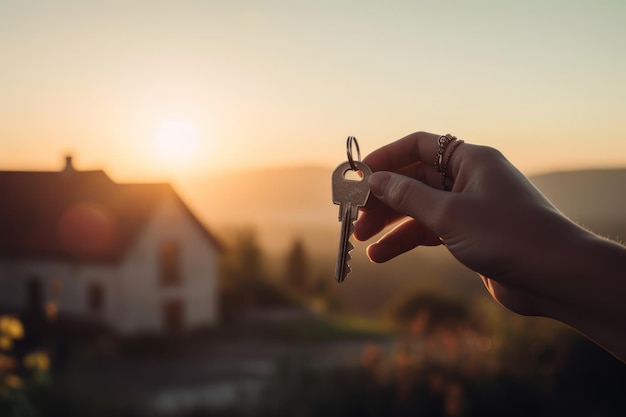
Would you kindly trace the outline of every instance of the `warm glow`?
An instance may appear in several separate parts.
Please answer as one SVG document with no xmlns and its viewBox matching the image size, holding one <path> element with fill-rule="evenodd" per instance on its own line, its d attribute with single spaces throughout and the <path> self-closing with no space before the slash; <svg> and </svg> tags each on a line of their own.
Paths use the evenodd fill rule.
<svg viewBox="0 0 626 417">
<path fill-rule="evenodd" d="M 147 7 L 148 2 L 112 2 L 103 14 L 101 3 L 61 0 L 32 7 L 32 2 L 0 1 L 0 23 L 1 43 L 0 110 L 0 170 L 57 170 L 63 154 L 74 153 L 81 169 L 103 169 L 117 181 L 175 181 L 260 167 L 309 166 L 333 167 L 345 160 L 345 137 L 357 136 L 363 157 L 375 149 L 417 130 L 451 133 L 468 142 L 497 147 L 526 175 L 554 170 L 626 166 L 626 56 L 622 48 L 626 33 L 624 2 L 542 2 L 487 2 L 479 7 L 472 2 L 400 2 L 392 8 L 380 1 L 355 11 L 336 2 L 159 2 L 159 7 Z M 480 30 L 466 31 L 467 20 Z"/>
<path fill-rule="evenodd" d="M 198 134 L 196 128 L 189 122 L 181 120 L 165 121 L 159 126 L 156 137 L 156 151 L 161 162 L 171 165 L 183 165 L 189 163 L 198 147 Z"/>
</svg>

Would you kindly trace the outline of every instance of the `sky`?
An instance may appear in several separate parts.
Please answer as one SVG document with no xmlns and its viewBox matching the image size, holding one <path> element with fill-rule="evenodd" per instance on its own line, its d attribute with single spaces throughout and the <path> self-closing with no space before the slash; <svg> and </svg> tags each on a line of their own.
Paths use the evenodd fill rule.
<svg viewBox="0 0 626 417">
<path fill-rule="evenodd" d="M 0 169 L 61 170 L 65 155 L 72 153 L 77 169 L 104 169 L 117 181 L 176 181 L 243 170 L 281 166 L 335 166 L 344 161 L 346 136 L 356 135 L 363 154 L 417 130 L 454 134 L 468 142 L 496 146 L 526 174 L 565 169 L 626 167 L 626 1 L 562 1 L 366 1 L 319 0 L 315 1 L 142 1 L 0 0 Z"/>
</svg>

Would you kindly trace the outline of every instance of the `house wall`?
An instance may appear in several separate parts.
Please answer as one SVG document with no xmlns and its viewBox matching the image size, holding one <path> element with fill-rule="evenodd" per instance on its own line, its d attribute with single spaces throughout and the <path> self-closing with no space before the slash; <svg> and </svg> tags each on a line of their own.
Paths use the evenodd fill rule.
<svg viewBox="0 0 626 417">
<path fill-rule="evenodd" d="M 131 334 L 142 332 L 161 332 L 165 330 L 164 307 L 167 302 L 178 300 L 183 306 L 183 331 L 217 323 L 217 307 L 218 257 L 217 250 L 184 209 L 179 200 L 172 197 L 164 200 L 154 213 L 143 232 L 120 264 L 102 265 L 74 262 L 29 259 L 25 260 L 0 260 L 0 311 L 22 312 L 27 308 L 29 280 L 34 279 L 40 282 L 42 311 L 46 305 L 56 307 L 58 314 L 102 321 L 120 333 Z M 180 272 L 183 277 L 179 286 L 163 286 L 160 279 L 160 248 L 164 242 L 175 242 L 180 250 Z M 90 303 L 89 292 L 92 285 L 98 285 L 102 292 L 102 305 L 100 311 L 95 311 Z"/>
<path fill-rule="evenodd" d="M 166 330 L 164 314 L 165 305 L 169 302 L 179 300 L 183 306 L 184 330 L 190 330 L 203 326 L 216 324 L 218 317 L 217 298 L 218 267 L 217 250 L 193 221 L 182 206 L 179 200 L 172 197 L 165 199 L 155 212 L 140 237 L 135 243 L 120 268 L 121 295 L 119 308 L 115 312 L 115 322 L 119 323 L 118 330 L 127 334 L 138 332 L 162 332 Z M 176 243 L 180 250 L 180 272 L 182 276 L 181 284 L 174 286 L 162 286 L 160 272 L 160 248 L 166 242 Z"/>
<path fill-rule="evenodd" d="M 39 284 L 41 292 L 41 308 L 43 312 L 48 307 L 48 314 L 70 315 L 111 324 L 118 306 L 119 292 L 118 274 L 115 267 L 47 260 L 28 259 L 30 260 L 6 260 L 0 261 L 0 309 L 11 312 L 23 312 L 28 306 L 28 293 L 30 280 L 36 280 Z M 103 295 L 101 309 L 95 311 L 89 301 L 89 288 L 94 284 L 100 287 Z"/>
</svg>

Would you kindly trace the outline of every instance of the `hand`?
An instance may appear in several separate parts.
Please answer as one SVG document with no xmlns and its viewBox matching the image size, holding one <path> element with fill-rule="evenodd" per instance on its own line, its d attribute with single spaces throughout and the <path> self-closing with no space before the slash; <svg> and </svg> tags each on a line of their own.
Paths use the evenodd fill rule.
<svg viewBox="0 0 626 417">
<path fill-rule="evenodd" d="M 368 248 L 368 255 L 373 262 L 383 262 L 421 245 L 445 245 L 456 258 L 481 276 L 492 297 L 508 308 L 521 314 L 551 317 L 573 327 L 620 358 L 626 361 L 626 304 L 623 300 L 626 293 L 626 248 L 581 228 L 561 214 L 500 152 L 488 147 L 460 143 L 451 155 L 447 175 L 451 180 L 451 192 L 442 191 L 441 176 L 433 163 L 438 149 L 438 135 L 418 132 L 376 150 L 363 160 L 374 172 L 369 178 L 369 186 L 375 198 L 371 199 L 355 226 L 356 239 L 367 240 L 393 223 L 397 226 Z"/>
<path fill-rule="evenodd" d="M 389 225 L 405 220 L 368 248 L 368 255 L 373 262 L 383 262 L 421 245 L 435 245 L 444 244 L 459 261 L 480 274 L 492 296 L 513 311 L 524 314 L 544 314 L 542 299 L 551 266 L 563 260 L 561 252 L 575 236 L 587 233 L 562 215 L 501 153 L 492 148 L 463 143 L 456 147 L 450 159 L 448 176 L 453 179 L 452 192 L 442 191 L 441 176 L 434 165 L 439 135 L 417 132 L 377 150 L 363 160 L 375 172 L 368 181 L 374 197 L 356 224 L 355 238 L 366 241 Z"/>
</svg>

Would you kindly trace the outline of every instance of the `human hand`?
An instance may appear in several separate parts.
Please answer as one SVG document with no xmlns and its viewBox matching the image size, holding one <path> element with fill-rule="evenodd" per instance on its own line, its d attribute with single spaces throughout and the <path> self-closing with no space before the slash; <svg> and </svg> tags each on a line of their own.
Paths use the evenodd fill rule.
<svg viewBox="0 0 626 417">
<path fill-rule="evenodd" d="M 560 291 L 560 283 L 551 276 L 569 254 L 564 248 L 587 233 L 565 217 L 499 152 L 492 148 L 463 143 L 457 146 L 451 156 L 447 174 L 452 180 L 450 192 L 442 191 L 441 176 L 434 164 L 439 135 L 417 132 L 372 152 L 363 161 L 375 172 L 369 179 L 369 185 L 374 196 L 355 225 L 355 237 L 360 240 L 368 240 L 391 224 L 398 225 L 368 248 L 368 255 L 373 262 L 385 262 L 420 245 L 444 245 L 463 264 L 480 274 L 492 296 L 508 308 L 521 314 L 546 315 L 544 299 L 549 292 Z"/>
</svg>

